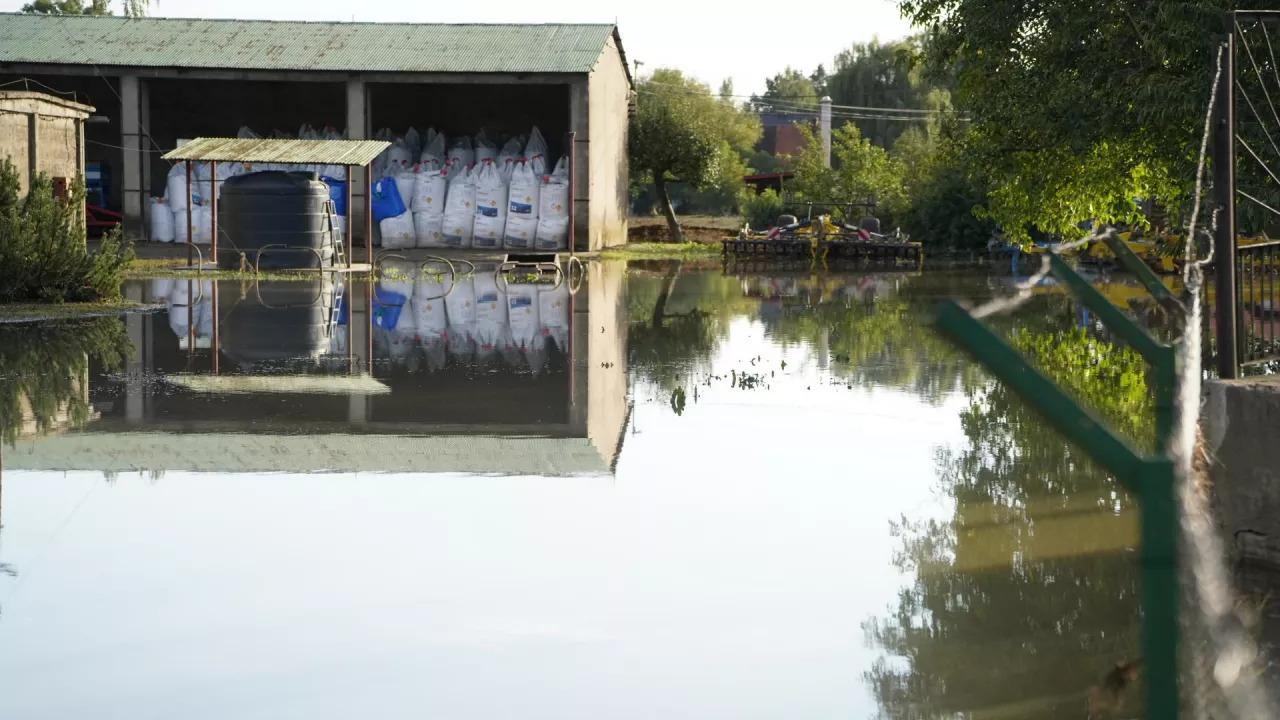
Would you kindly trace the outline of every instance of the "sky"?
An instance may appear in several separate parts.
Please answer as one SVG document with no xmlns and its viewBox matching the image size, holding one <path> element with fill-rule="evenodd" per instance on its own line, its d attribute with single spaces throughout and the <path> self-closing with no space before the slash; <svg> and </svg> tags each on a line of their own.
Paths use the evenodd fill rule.
<svg viewBox="0 0 1280 720">
<path fill-rule="evenodd" d="M 205 17 L 289 20 L 348 20 L 387 22 L 618 22 L 627 58 L 642 61 L 641 73 L 660 67 L 677 67 L 715 87 L 726 77 L 733 77 L 736 94 L 764 91 L 764 80 L 789 65 L 809 73 L 821 62 L 830 67 L 835 54 L 852 44 L 873 39 L 892 40 L 910 33 L 910 25 L 899 16 L 896 0 L 815 0 L 800 9 L 780 1 L 747 0 L 733 4 L 655 0 L 613 4 L 587 0 L 564 0 L 545 4 L 492 0 L 475 5 L 468 3 L 354 2 L 350 0 L 161 0 L 153 4 L 152 16 Z M 16 11 L 26 0 L 0 0 L 0 10 Z"/>
</svg>

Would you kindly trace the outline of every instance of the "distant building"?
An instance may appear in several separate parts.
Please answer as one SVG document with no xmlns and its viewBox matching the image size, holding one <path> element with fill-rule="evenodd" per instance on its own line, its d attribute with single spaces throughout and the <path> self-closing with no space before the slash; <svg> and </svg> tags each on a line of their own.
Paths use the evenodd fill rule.
<svg viewBox="0 0 1280 720">
<path fill-rule="evenodd" d="M 816 133 L 818 129 L 819 117 L 817 113 L 770 112 L 761 114 L 761 121 L 763 132 L 762 137 L 756 148 L 777 157 L 798 155 L 804 145 L 803 138 L 796 124 L 809 125 Z"/>
</svg>

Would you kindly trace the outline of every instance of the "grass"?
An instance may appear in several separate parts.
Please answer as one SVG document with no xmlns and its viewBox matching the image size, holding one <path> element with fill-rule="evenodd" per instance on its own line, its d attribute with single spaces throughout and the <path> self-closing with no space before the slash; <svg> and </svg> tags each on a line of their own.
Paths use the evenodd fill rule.
<svg viewBox="0 0 1280 720">
<path fill-rule="evenodd" d="M 122 301 L 111 302 L 58 303 L 54 304 L 40 303 L 24 303 L 0 304 L 0 323 L 26 322 L 69 318 L 107 316 L 133 312 L 145 312 L 164 308 L 163 304 Z"/>
<path fill-rule="evenodd" d="M 601 252 L 600 259 L 686 259 L 719 257 L 721 253 L 720 246 L 701 242 L 669 243 L 656 243 L 640 242 L 607 249 Z"/>
<path fill-rule="evenodd" d="M 741 217 L 735 216 L 690 215 L 688 216 L 676 216 L 682 227 L 703 228 L 713 228 L 718 230 L 735 231 L 741 228 L 743 221 Z M 658 226 L 666 229 L 666 219 L 662 216 L 632 216 L 627 220 L 630 227 L 641 227 Z"/>
</svg>

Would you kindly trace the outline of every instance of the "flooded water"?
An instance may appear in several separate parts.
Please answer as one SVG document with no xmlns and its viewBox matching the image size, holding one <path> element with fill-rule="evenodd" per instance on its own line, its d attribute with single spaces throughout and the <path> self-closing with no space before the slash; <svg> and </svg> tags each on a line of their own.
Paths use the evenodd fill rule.
<svg viewBox="0 0 1280 720">
<path fill-rule="evenodd" d="M 1084 718 L 1091 686 L 1139 648 L 1135 503 L 1012 396 L 932 332 L 927 314 L 944 296 L 981 300 L 1006 287 L 1009 278 L 954 273 L 843 275 L 740 273 L 656 261 L 596 264 L 560 283 L 507 284 L 483 268 L 444 295 L 435 279 L 343 287 L 329 282 L 145 282 L 129 287 L 130 298 L 167 301 L 169 311 L 57 323 L 0 326 L 0 408 L 4 439 L 0 500 L 0 718 L 803 718 L 902 717 Z M 1089 320 L 1049 287 L 1028 311 L 995 324 L 1051 364 Z M 1147 432 L 1138 392 L 1089 397 L 1132 435 Z M 1095 369 L 1132 390 L 1131 370 L 1117 361 Z M 1130 692 L 1115 713 L 1141 711 Z"/>
</svg>

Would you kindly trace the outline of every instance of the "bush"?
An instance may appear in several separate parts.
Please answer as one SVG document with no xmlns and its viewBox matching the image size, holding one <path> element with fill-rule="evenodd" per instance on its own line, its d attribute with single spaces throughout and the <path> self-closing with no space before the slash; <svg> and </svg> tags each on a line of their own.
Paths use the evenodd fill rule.
<svg viewBox="0 0 1280 720">
<path fill-rule="evenodd" d="M 0 165 L 0 302 L 84 302 L 117 300 L 124 274 L 134 257 L 131 243 L 122 243 L 117 230 L 109 231 L 102 239 L 100 252 L 92 254 L 86 252 L 83 179 L 77 178 L 64 198 L 54 198 L 51 179 L 42 174 L 33 177 L 27 198 L 20 198 L 20 171 L 6 158 Z"/>
<path fill-rule="evenodd" d="M 984 250 L 997 228 L 991 220 L 977 218 L 973 208 L 986 205 L 986 195 L 961 168 L 944 168 L 922 183 L 910 206 L 901 215 L 901 226 L 913 240 L 921 241 L 926 247 L 956 252 Z"/>
<path fill-rule="evenodd" d="M 777 219 L 782 213 L 782 201 L 777 192 L 770 188 L 757 195 L 748 197 L 742 204 L 742 214 L 745 222 L 754 230 L 769 228 L 773 226 Z"/>
</svg>

